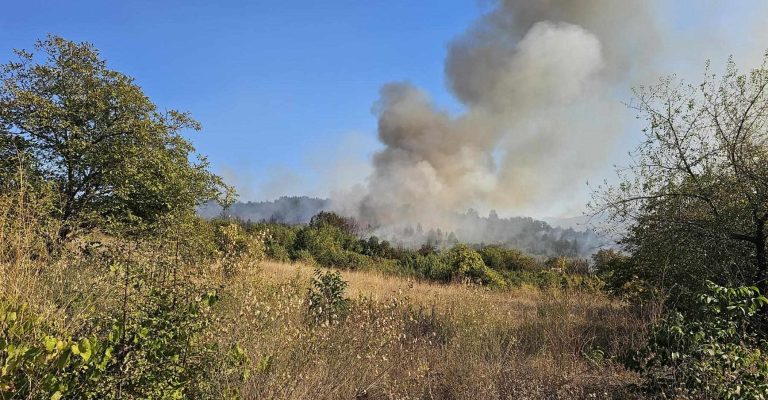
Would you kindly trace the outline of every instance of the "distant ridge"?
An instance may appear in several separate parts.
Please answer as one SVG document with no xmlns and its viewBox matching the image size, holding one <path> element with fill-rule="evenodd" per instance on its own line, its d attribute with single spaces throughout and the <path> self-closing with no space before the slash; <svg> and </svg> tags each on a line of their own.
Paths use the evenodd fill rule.
<svg viewBox="0 0 768 400">
<path fill-rule="evenodd" d="M 246 221 L 258 222 L 269 221 L 294 225 L 308 223 L 313 215 L 330 209 L 330 200 L 303 196 L 283 196 L 273 201 L 250 202 L 236 202 L 225 211 L 227 215 Z M 201 217 L 209 219 L 221 216 L 224 210 L 218 203 L 211 202 L 198 207 L 198 213 Z"/>
</svg>

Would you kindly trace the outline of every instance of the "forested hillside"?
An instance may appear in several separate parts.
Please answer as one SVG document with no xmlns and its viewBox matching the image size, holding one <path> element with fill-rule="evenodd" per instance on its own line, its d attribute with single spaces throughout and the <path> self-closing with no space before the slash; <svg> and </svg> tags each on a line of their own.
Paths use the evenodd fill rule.
<svg viewBox="0 0 768 400">
<path fill-rule="evenodd" d="M 546 222 L 527 217 L 500 218 L 494 210 L 486 217 L 481 216 L 475 211 L 471 209 L 464 213 L 455 213 L 451 219 L 456 225 L 454 230 L 424 226 L 418 221 L 414 221 L 410 224 L 384 227 L 355 222 L 357 234 L 364 237 L 377 236 L 377 239 L 386 240 L 396 247 L 417 248 L 426 245 L 442 248 L 451 246 L 460 242 L 478 245 L 496 245 L 511 249 L 522 250 L 532 255 L 549 256 L 589 257 L 601 248 L 610 246 L 610 240 L 602 238 L 586 225 L 566 228 L 554 227 Z M 232 217 L 248 223 L 266 222 L 289 225 L 308 224 L 313 216 L 323 211 L 334 210 L 331 200 L 301 196 L 299 197 L 282 197 L 273 201 L 255 202 L 237 202 L 225 208 L 216 203 L 207 203 L 198 208 L 198 214 L 204 218 Z"/>
</svg>

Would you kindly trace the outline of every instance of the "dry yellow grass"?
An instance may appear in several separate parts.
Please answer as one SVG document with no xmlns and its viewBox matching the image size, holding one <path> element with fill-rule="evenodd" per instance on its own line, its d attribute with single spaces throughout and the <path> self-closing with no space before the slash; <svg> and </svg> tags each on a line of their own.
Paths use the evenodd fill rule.
<svg viewBox="0 0 768 400">
<path fill-rule="evenodd" d="M 541 290 L 532 287 L 492 290 L 477 286 L 420 282 L 367 271 L 342 271 L 343 278 L 349 282 L 348 296 L 352 301 L 345 320 L 323 326 L 308 323 L 306 295 L 313 267 L 306 265 L 223 258 L 217 260 L 179 265 L 178 277 L 220 289 L 221 299 L 212 328 L 201 339 L 203 343 L 219 343 L 223 349 L 239 342 L 249 360 L 249 377 L 243 382 L 223 382 L 221 386 L 234 384 L 244 399 L 464 399 L 627 398 L 626 386 L 637 379 L 611 358 L 634 345 L 645 324 L 621 305 L 601 294 L 576 290 Z M 110 266 L 97 256 L 86 256 L 75 251 L 69 256 L 53 260 L 32 256 L 40 244 L 32 230 L 36 219 L 2 217 L 0 237 L 19 239 L 5 242 L 0 253 L 0 297 L 30 306 L 61 332 L 79 332 L 100 309 L 120 309 L 121 283 L 105 272 Z M 175 265 L 174 252 L 152 251 L 152 246 L 131 256 L 115 242 L 114 254 L 136 258 L 153 273 L 167 273 L 169 265 Z M 232 376 L 226 372 L 215 376 Z"/>
<path fill-rule="evenodd" d="M 449 285 L 403 278 L 375 271 L 356 271 L 340 270 L 341 276 L 350 284 L 348 289 L 350 297 L 369 297 L 373 299 L 386 299 L 394 296 L 399 297 L 406 297 L 417 304 L 440 305 L 448 305 L 465 301 L 467 297 L 482 298 L 486 301 L 520 307 L 533 306 L 541 292 L 533 287 L 525 286 L 505 291 L 495 291 L 480 286 L 460 285 Z M 265 279 L 274 283 L 285 282 L 298 276 L 307 281 L 312 274 L 315 268 L 302 263 L 285 263 L 270 261 L 261 262 L 261 271 Z"/>
<path fill-rule="evenodd" d="M 634 335 L 643 324 L 617 303 L 601 295 L 576 291 L 542 291 L 528 287 L 493 292 L 479 287 L 416 282 L 370 272 L 342 271 L 342 277 L 349 282 L 349 296 L 354 300 L 347 319 L 329 326 L 309 326 L 304 318 L 307 284 L 313 268 L 307 265 L 264 262 L 259 269 L 244 272 L 231 287 L 228 314 L 234 318 L 224 324 L 227 337 L 244 344 L 255 372 L 241 389 L 246 398 L 294 399 L 299 398 L 333 399 L 340 398 L 471 398 L 475 399 L 498 398 L 609 398 L 629 396 L 624 387 L 636 378 L 609 358 L 632 345 Z"/>
</svg>

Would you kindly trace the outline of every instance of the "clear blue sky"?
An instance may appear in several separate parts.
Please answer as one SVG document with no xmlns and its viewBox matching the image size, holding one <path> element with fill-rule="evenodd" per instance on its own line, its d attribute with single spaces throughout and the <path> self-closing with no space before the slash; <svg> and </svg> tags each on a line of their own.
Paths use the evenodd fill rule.
<svg viewBox="0 0 768 400">
<path fill-rule="evenodd" d="M 31 48 L 35 40 L 51 32 L 71 40 L 93 42 L 112 68 L 132 76 L 158 106 L 189 111 L 203 124 L 203 133 L 190 135 L 198 150 L 208 156 L 216 170 L 236 170 L 241 186 L 250 179 L 255 187 L 279 170 L 300 171 L 304 184 L 313 185 L 312 159 L 337 151 L 335 147 L 352 133 L 364 136 L 354 151 L 369 153 L 374 144 L 375 122 L 370 110 L 382 83 L 406 79 L 429 91 L 441 105 L 454 105 L 443 84 L 443 62 L 447 41 L 462 31 L 482 10 L 475 1 L 352 0 L 340 1 L 61 1 L 24 0 L 4 2 L 0 16 L 0 63 L 12 58 L 12 48 Z M 260 190 L 243 187 L 244 197 L 259 197 Z"/>
</svg>

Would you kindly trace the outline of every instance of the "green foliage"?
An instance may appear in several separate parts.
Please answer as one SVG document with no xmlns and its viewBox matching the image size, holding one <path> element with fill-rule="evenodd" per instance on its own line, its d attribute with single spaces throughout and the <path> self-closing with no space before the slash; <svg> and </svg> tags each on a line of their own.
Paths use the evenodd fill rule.
<svg viewBox="0 0 768 400">
<path fill-rule="evenodd" d="M 476 250 L 466 245 L 459 244 L 443 251 L 426 245 L 418 250 L 393 247 L 391 243 L 374 236 L 361 239 L 338 226 L 356 226 L 354 222 L 331 213 L 325 213 L 320 217 L 315 218 L 309 226 L 291 226 L 273 223 L 246 224 L 248 232 L 261 234 L 264 238 L 267 257 L 280 261 L 292 260 L 327 267 L 358 269 L 373 269 L 391 274 L 431 280 L 440 282 L 465 281 L 497 287 L 512 285 L 530 284 L 541 287 L 585 287 L 591 290 L 601 286 L 602 282 L 589 274 L 589 266 L 585 260 L 561 257 L 552 259 L 559 263 L 560 272 L 547 272 L 538 260 L 515 249 L 507 249 L 497 245 L 483 246 Z"/>
<path fill-rule="evenodd" d="M 93 398 L 93 391 L 106 374 L 110 372 L 108 368 L 114 361 L 114 345 L 93 336 L 86 336 L 79 339 L 68 337 L 58 336 L 54 330 L 46 325 L 44 320 L 22 305 L 17 305 L 5 300 L 0 300 L 0 389 L 0 398 L 24 398 L 44 396 L 51 399 L 68 398 Z"/>
<path fill-rule="evenodd" d="M 168 231 L 166 241 L 150 240 L 145 245 L 147 250 L 159 253 L 158 260 L 153 262 L 143 259 L 136 261 L 116 255 L 110 269 L 113 279 L 121 283 L 120 308 L 108 309 L 97 318 L 94 329 L 112 342 L 116 341 L 117 370 L 121 371 L 111 382 L 105 380 L 105 387 L 121 387 L 123 398 L 208 398 L 226 393 L 229 398 L 237 395 L 233 390 L 247 377 L 248 359 L 238 348 L 238 343 L 217 339 L 215 323 L 220 322 L 219 300 L 226 289 L 225 284 L 238 270 L 232 266 L 249 265 L 263 256 L 261 235 L 248 235 L 236 223 L 197 225 L 197 231 L 212 234 L 211 240 L 218 245 L 217 259 L 223 261 L 224 271 L 216 269 L 209 272 L 223 272 L 223 279 L 217 286 L 215 277 L 208 274 L 198 275 L 201 263 L 213 261 L 198 253 L 199 249 L 187 247 L 195 244 L 194 236 L 179 231 L 183 236 L 174 238 Z M 210 225 L 212 229 L 200 229 Z"/>
<path fill-rule="evenodd" d="M 292 226 L 274 223 L 246 223 L 247 231 L 252 234 L 260 234 L 264 239 L 267 258 L 280 261 L 292 260 L 327 267 L 355 269 L 372 269 L 391 274 L 431 280 L 441 282 L 470 282 L 497 287 L 512 285 L 530 284 L 541 287 L 582 287 L 590 289 L 601 287 L 602 282 L 590 274 L 589 266 L 585 260 L 562 257 L 556 258 L 561 272 L 546 272 L 542 263 L 518 250 L 505 248 L 499 245 L 482 246 L 476 250 L 466 245 L 458 244 L 448 249 L 442 250 L 426 245 L 417 250 L 395 247 L 389 242 L 374 236 L 360 238 L 350 232 L 350 227 L 357 226 L 353 220 L 330 213 L 323 213 L 315 217 L 310 225 Z"/>
<path fill-rule="evenodd" d="M 279 244 L 271 244 L 266 247 L 266 256 L 271 259 L 276 261 L 283 262 L 287 262 L 291 260 L 290 254 L 287 248 Z"/>
<path fill-rule="evenodd" d="M 319 269 L 315 269 L 307 295 L 308 316 L 311 322 L 315 324 L 322 324 L 326 325 L 337 322 L 345 317 L 349 309 L 349 300 L 343 296 L 348 284 L 342 277 L 338 271 L 328 271 L 324 272 Z"/>
<path fill-rule="evenodd" d="M 297 232 L 293 245 L 294 258 L 298 259 L 302 251 L 310 254 L 317 263 L 323 266 L 355 269 L 364 267 L 371 264 L 371 260 L 365 255 L 353 250 L 358 250 L 358 239 L 354 236 L 343 231 L 335 225 L 323 223 L 301 227 Z"/>
<path fill-rule="evenodd" d="M 592 256 L 593 266 L 597 275 L 606 281 L 607 287 L 612 290 L 618 290 L 626 282 L 630 281 L 632 276 L 627 276 L 630 267 L 627 264 L 629 260 L 629 256 L 613 249 L 601 249 Z"/>
<path fill-rule="evenodd" d="M 548 258 L 544 263 L 544 267 L 547 269 L 577 275 L 585 275 L 590 273 L 590 269 L 589 264 L 586 260 L 577 258 L 572 258 L 561 256 Z"/>
<path fill-rule="evenodd" d="M 660 297 L 659 289 L 637 275 L 644 275 L 633 258 L 629 255 L 623 253 L 613 249 L 601 249 L 592 256 L 593 266 L 596 274 L 605 284 L 605 288 L 606 292 L 624 299 L 637 306 L 642 306 L 650 302 L 653 302 Z"/>
<path fill-rule="evenodd" d="M 748 399 L 764 399 L 768 393 L 768 345 L 759 333 L 759 323 L 768 302 L 755 287 L 721 287 L 710 281 L 706 283 L 707 289 L 695 297 L 694 306 L 685 313 L 674 311 L 654 327 L 646 348 L 629 362 L 629 366 L 642 373 L 647 390 L 669 396 L 684 396 L 697 398 Z"/>
<path fill-rule="evenodd" d="M 321 211 L 321 212 L 312 217 L 309 224 L 310 227 L 319 228 L 327 226 L 334 227 L 346 235 L 354 236 L 357 231 L 357 226 L 356 222 L 353 218 L 343 217 L 333 212 Z"/>
<path fill-rule="evenodd" d="M 245 258 L 254 261 L 258 261 L 264 258 L 265 250 L 265 242 L 264 233 L 260 232 L 249 233 L 238 223 L 231 221 L 223 220 L 213 222 L 215 228 L 213 236 L 220 254 L 227 260 L 239 260 Z"/>
<path fill-rule="evenodd" d="M 707 67 L 701 84 L 687 84 L 674 77 L 661 79 L 658 83 L 638 88 L 631 106 L 646 125 L 629 167 L 620 169 L 618 184 L 599 188 L 595 194 L 594 211 L 607 216 L 612 223 L 607 225 L 622 236 L 622 243 L 632 259 L 628 283 L 634 275 L 641 281 L 672 292 L 673 297 L 685 296 L 703 289 L 706 279 L 728 286 L 758 285 L 764 293 L 768 287 L 768 256 L 766 251 L 768 215 L 768 148 L 764 145 L 768 139 L 768 130 L 762 128 L 768 121 L 768 114 L 762 112 L 768 104 L 768 64 L 766 59 L 760 66 L 746 74 L 739 72 L 731 59 L 721 77 Z"/>
<path fill-rule="evenodd" d="M 307 250 L 300 250 L 295 253 L 294 258 L 297 261 L 301 262 L 310 266 L 314 266 L 317 265 L 317 261 L 316 261 L 311 253 Z"/>
<path fill-rule="evenodd" d="M 371 236 L 367 239 L 361 239 L 359 242 L 360 253 L 370 257 L 389 258 L 397 258 L 398 256 L 396 249 L 395 250 L 387 240 L 379 240 L 379 238 L 375 236 Z"/>
<path fill-rule="evenodd" d="M 329 225 L 323 225 L 319 227 L 312 227 L 310 226 L 304 227 L 297 232 L 293 248 L 294 252 L 305 250 L 312 254 L 313 258 L 322 265 L 333 265 L 334 259 L 338 258 L 338 254 L 343 250 L 343 233 L 336 227 Z"/>
<path fill-rule="evenodd" d="M 412 271 L 419 276 L 438 281 L 447 282 L 451 280 L 451 272 L 444 260 L 439 254 L 430 252 L 426 254 L 422 254 L 418 252 L 413 252 L 402 257 L 399 261 L 400 268 L 406 271 Z"/>
<path fill-rule="evenodd" d="M 510 249 L 495 245 L 492 245 L 483 247 L 478 250 L 485 264 L 492 269 L 499 271 L 532 271 L 541 269 L 540 264 L 533 258 L 516 249 Z"/>
<path fill-rule="evenodd" d="M 290 250 L 293 248 L 296 237 L 296 230 L 292 227 L 281 224 L 258 224 L 249 230 L 249 232 L 263 232 L 265 239 L 266 255 L 270 258 L 281 262 L 289 261 L 291 257 Z"/>
<path fill-rule="evenodd" d="M 444 257 L 451 279 L 460 281 L 467 280 L 499 287 L 507 286 L 499 273 L 487 267 L 479 253 L 466 245 L 459 244 L 445 252 Z"/>
<path fill-rule="evenodd" d="M 88 323 L 71 332 L 62 330 L 61 324 L 51 324 L 58 320 L 66 320 L 67 309 L 56 310 L 62 315 L 48 315 L 45 319 L 30 311 L 26 305 L 4 300 L 0 302 L 0 395 L 8 399 L 12 393 L 21 398 L 146 399 L 209 398 L 215 394 L 233 391 L 227 385 L 234 387 L 245 378 L 246 359 L 229 348 L 238 345 L 212 340 L 210 330 L 219 296 L 215 290 L 205 289 L 186 280 L 170 280 L 156 269 L 142 264 L 116 262 L 109 273 L 112 281 L 121 283 L 113 288 L 122 293 L 122 299 L 112 307 L 83 311 L 92 313 Z M 71 300 L 67 307 L 76 307 L 77 301 Z M 71 293 L 74 299 L 78 298 L 78 293 Z"/>
<path fill-rule="evenodd" d="M 52 215 L 62 222 L 58 235 L 65 239 L 78 232 L 108 225 L 113 227 L 157 222 L 164 215 L 180 211 L 191 212 L 196 204 L 213 199 L 225 201 L 223 193 L 229 191 L 220 178 L 207 170 L 207 160 L 194 154 L 194 148 L 180 133 L 187 129 L 200 129 L 199 124 L 184 113 L 172 110 L 160 111 L 144 94 L 131 78 L 108 68 L 92 44 L 71 42 L 57 36 L 50 36 L 44 40 L 38 41 L 33 52 L 17 51 L 18 61 L 0 65 L 0 154 L 15 152 L 23 155 L 26 168 L 35 182 L 50 183 L 58 193 Z"/>
</svg>

